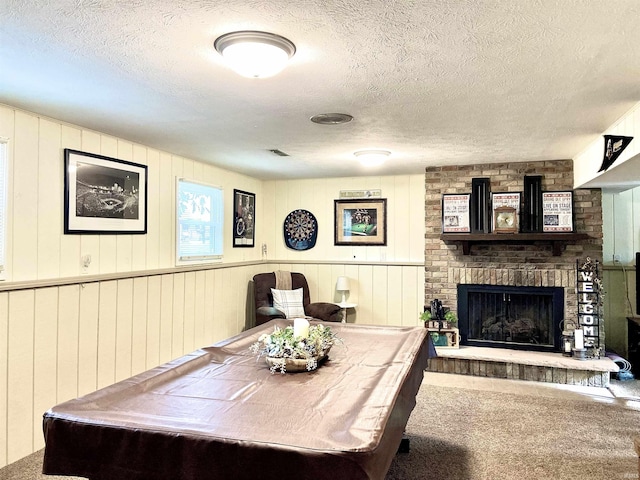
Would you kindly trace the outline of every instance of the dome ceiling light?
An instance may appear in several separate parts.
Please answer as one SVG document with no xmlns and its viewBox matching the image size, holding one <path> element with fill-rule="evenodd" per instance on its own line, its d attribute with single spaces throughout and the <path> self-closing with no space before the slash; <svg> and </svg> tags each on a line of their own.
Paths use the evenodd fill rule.
<svg viewBox="0 0 640 480">
<path fill-rule="evenodd" d="M 264 78 L 272 76 L 284 69 L 289 59 L 295 54 L 296 48 L 292 42 L 281 36 L 267 32 L 255 31 L 239 31 L 225 34 L 217 38 L 214 43 L 214 47 L 224 58 L 232 69 L 242 76 L 250 78 Z"/>
<path fill-rule="evenodd" d="M 390 156 L 391 152 L 387 150 L 363 150 L 354 152 L 354 154 L 362 164 L 367 167 L 374 167 L 383 164 L 386 159 Z"/>
</svg>

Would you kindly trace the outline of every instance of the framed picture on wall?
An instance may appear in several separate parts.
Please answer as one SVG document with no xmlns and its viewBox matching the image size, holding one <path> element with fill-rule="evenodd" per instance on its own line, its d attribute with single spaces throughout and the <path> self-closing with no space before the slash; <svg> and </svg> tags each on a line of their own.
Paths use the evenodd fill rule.
<svg viewBox="0 0 640 480">
<path fill-rule="evenodd" d="M 233 247 L 255 247 L 255 194 L 240 190 L 234 189 L 233 193 L 234 197 L 234 214 L 233 237 Z"/>
<path fill-rule="evenodd" d="M 334 200 L 334 245 L 343 245 L 384 246 L 387 242 L 387 231 L 386 227 L 387 213 L 387 199 L 366 199 L 358 200 L 352 199 L 350 200 Z"/>
<path fill-rule="evenodd" d="M 64 149 L 64 234 L 147 234 L 147 166 L 104 156 L 68 149 Z"/>
</svg>

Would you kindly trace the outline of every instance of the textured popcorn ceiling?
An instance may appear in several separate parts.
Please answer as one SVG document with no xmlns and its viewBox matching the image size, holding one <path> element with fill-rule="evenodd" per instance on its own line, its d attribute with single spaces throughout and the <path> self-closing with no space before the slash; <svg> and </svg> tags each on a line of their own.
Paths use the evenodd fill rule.
<svg viewBox="0 0 640 480">
<path fill-rule="evenodd" d="M 491 162 L 574 158 L 640 99 L 640 2 L 636 0 L 259 0 L 4 0 L 0 6 L 0 102 L 261 178 L 281 178 L 393 174 L 424 171 L 424 166 Z M 281 75 L 268 79 L 245 79 L 228 70 L 211 45 L 219 35 L 241 29 L 263 30 L 283 35 L 295 43 L 298 51 Z M 351 153 L 367 148 L 385 148 L 394 153 L 382 169 L 363 170 Z M 323 126 L 308 121 L 312 115 L 333 112 L 349 113 L 355 118 L 347 125 Z M 267 150 L 280 149 L 291 156 L 279 157 Z"/>
</svg>

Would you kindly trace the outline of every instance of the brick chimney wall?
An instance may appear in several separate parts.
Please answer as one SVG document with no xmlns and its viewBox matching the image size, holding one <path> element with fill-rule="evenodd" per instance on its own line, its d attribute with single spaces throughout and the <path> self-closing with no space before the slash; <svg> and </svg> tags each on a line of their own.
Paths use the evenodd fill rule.
<svg viewBox="0 0 640 480">
<path fill-rule="evenodd" d="M 565 301 L 565 319 L 577 322 L 576 260 L 584 261 L 588 257 L 602 262 L 602 223 L 601 190 L 580 189 L 574 191 L 574 232 L 590 234 L 591 239 L 568 243 L 563 246 L 561 256 L 553 256 L 551 243 L 535 242 L 531 244 L 494 242 L 472 245 L 470 255 L 463 255 L 461 244 L 441 241 L 442 225 L 442 194 L 470 193 L 472 178 L 486 177 L 490 179 L 491 192 L 523 192 L 525 175 L 542 175 L 542 191 L 573 190 L 573 162 L 569 160 L 432 167 L 426 168 L 425 181 L 426 194 L 425 272 L 425 306 L 436 297 L 446 306 L 457 311 L 457 287 L 458 283 L 499 285 L 564 287 Z M 600 318 L 600 343 L 604 346 L 604 322 Z"/>
</svg>

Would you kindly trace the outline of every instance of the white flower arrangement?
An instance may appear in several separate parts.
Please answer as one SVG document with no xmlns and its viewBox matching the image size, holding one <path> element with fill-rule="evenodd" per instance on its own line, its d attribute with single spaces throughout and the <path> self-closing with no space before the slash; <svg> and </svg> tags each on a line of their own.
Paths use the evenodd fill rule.
<svg viewBox="0 0 640 480">
<path fill-rule="evenodd" d="M 258 341 L 251 345 L 250 351 L 259 357 L 266 356 L 270 365 L 270 370 L 272 374 L 278 371 L 282 374 L 286 373 L 287 360 L 306 361 L 306 370 L 311 371 L 317 369 L 319 360 L 325 357 L 338 338 L 329 326 L 319 324 L 310 326 L 307 334 L 306 329 L 302 335 L 296 336 L 293 325 L 282 328 L 275 326 L 272 334 L 264 334 L 259 337 Z"/>
</svg>

